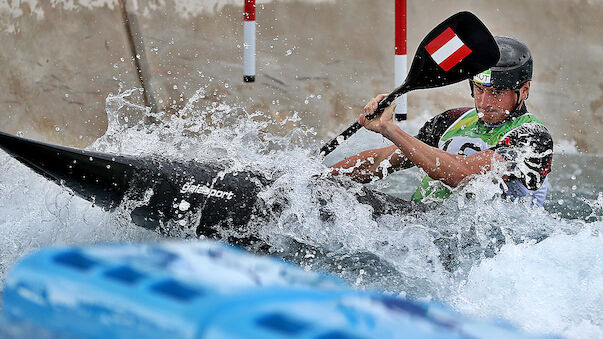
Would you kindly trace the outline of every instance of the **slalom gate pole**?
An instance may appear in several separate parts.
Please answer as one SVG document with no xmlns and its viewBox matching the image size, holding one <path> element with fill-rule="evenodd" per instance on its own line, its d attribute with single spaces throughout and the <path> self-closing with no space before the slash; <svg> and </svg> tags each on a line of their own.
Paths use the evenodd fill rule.
<svg viewBox="0 0 603 339">
<path fill-rule="evenodd" d="M 255 0 L 244 0 L 244 41 L 244 73 L 243 78 L 244 82 L 255 82 L 255 67 L 256 45 L 256 24 L 255 20 L 256 16 L 255 9 L 256 9 Z"/>
<path fill-rule="evenodd" d="M 395 54 L 394 58 L 395 88 L 403 84 L 407 74 L 407 0 L 395 0 Z M 395 121 L 407 120 L 407 95 L 405 94 L 396 99 Z"/>
</svg>

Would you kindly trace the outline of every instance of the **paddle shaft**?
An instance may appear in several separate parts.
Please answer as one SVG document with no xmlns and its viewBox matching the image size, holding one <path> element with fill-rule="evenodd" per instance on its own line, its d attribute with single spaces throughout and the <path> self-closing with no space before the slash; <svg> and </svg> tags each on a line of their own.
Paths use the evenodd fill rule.
<svg viewBox="0 0 603 339">
<path fill-rule="evenodd" d="M 320 150 L 320 155 L 326 156 L 339 146 L 342 142 L 346 140 L 363 127 L 363 126 L 357 121 L 337 136 L 324 145 Z M 380 101 L 377 108 L 373 114 L 365 115 L 365 118 L 371 120 L 378 116 L 388 107 L 393 103 L 396 98 L 410 91 L 410 88 L 405 81 L 405 83 L 392 92 L 386 97 Z"/>
</svg>

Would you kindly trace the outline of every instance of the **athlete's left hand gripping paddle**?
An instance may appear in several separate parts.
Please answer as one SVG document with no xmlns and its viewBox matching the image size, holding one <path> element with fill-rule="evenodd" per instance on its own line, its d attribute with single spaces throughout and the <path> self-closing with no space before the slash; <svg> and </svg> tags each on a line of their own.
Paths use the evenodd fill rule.
<svg viewBox="0 0 603 339">
<path fill-rule="evenodd" d="M 366 116 L 367 119 L 372 119 L 380 115 L 397 97 L 413 90 L 439 87 L 465 80 L 490 68 L 498 62 L 500 55 L 498 47 L 492 35 L 482 22 L 473 14 L 469 12 L 458 12 L 441 23 L 428 34 L 419 45 L 404 83 L 393 91 L 380 102 L 374 114 Z M 347 129 L 322 147 L 320 151 L 321 156 L 325 156 L 332 152 L 340 143 L 347 139 L 363 126 L 356 122 Z M 406 120 L 406 114 L 396 114 L 396 120 Z"/>
</svg>

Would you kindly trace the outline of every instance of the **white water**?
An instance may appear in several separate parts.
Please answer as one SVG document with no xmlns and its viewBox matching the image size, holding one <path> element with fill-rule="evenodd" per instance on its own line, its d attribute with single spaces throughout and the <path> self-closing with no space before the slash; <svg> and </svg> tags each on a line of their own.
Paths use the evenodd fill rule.
<svg viewBox="0 0 603 339">
<path fill-rule="evenodd" d="M 538 244 L 505 245 L 496 257 L 485 260 L 479 265 L 472 268 L 467 281 L 459 286 L 458 295 L 453 296 L 453 304 L 461 311 L 491 317 L 503 317 L 512 321 L 531 331 L 561 333 L 569 337 L 582 338 L 592 338 L 601 337 L 601 321 L 603 302 L 603 264 L 601 260 L 601 251 L 603 244 L 600 223 L 585 228 L 575 235 L 555 234 Z"/>
<path fill-rule="evenodd" d="M 227 102 L 204 106 L 204 90 L 200 89 L 186 107 L 176 116 L 153 115 L 160 124 L 148 125 L 131 120 L 132 116 L 145 116 L 146 109 L 128 103 L 127 92 L 107 98 L 109 131 L 90 148 L 100 151 L 129 154 L 159 154 L 172 158 L 218 160 L 236 168 L 259 171 L 276 179 L 276 183 L 260 195 L 266 206 L 285 204 L 283 209 L 258 226 L 258 234 L 273 246 L 274 252 L 310 268 L 330 271 L 343 277 L 359 288 L 378 288 L 418 298 L 436 298 L 472 315 L 505 318 L 531 332 L 560 334 L 572 338 L 603 337 L 603 267 L 601 261 L 603 200 L 601 174 L 596 171 L 601 158 L 576 155 L 572 158 L 556 160 L 551 177 L 554 186 L 545 209 L 533 209 L 520 203 L 504 202 L 491 196 L 496 187 L 484 179 L 470 188 L 478 197 L 469 201 L 461 191 L 439 208 L 419 216 L 389 215 L 373 220 L 370 206 L 358 204 L 350 190 L 359 190 L 359 185 L 348 189 L 327 185 L 316 188 L 310 177 L 328 172 L 323 165 L 309 157 L 319 145 L 311 143 L 314 131 L 299 125 L 290 132 L 283 132 L 280 125 L 300 123 L 294 112 L 279 122 L 268 119 L 260 112 L 248 112 Z M 155 241 L 162 237 L 131 224 L 120 212 L 109 214 L 74 196 L 44 179 L 2 153 L 0 157 L 0 224 L 1 278 L 5 277 L 10 266 L 20 257 L 42 246 L 123 241 Z M 415 169 L 372 184 L 374 188 L 408 198 L 422 175 Z M 384 144 L 380 137 L 362 132 L 325 161 L 331 163 L 358 150 Z M 440 258 L 441 250 L 433 241 L 440 238 L 455 239 L 459 245 L 451 271 L 445 269 Z M 498 250 L 492 229 L 499 229 L 507 243 Z M 320 250 L 300 249 L 290 242 L 291 238 Z M 409 130 L 414 131 L 427 117 L 420 117 L 410 122 Z M 581 211 L 576 220 L 565 218 L 568 208 Z M 326 211 L 332 216 L 326 222 L 321 214 Z"/>
</svg>

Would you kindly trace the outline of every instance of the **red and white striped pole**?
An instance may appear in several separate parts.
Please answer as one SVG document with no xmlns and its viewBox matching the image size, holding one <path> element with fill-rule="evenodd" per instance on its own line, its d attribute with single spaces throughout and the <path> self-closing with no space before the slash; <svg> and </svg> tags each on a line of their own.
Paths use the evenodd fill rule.
<svg viewBox="0 0 603 339">
<path fill-rule="evenodd" d="M 255 20 L 256 16 L 255 11 L 255 0 L 245 0 L 244 11 L 244 74 L 243 78 L 244 82 L 255 82 L 255 67 L 256 45 L 256 25 Z"/>
<path fill-rule="evenodd" d="M 394 61 L 395 83 L 396 88 L 402 84 L 406 77 L 407 71 L 407 0 L 395 0 L 395 57 Z M 396 104 L 395 117 L 396 121 L 406 120 L 407 116 L 407 96 L 404 94 L 395 100 Z"/>
</svg>

